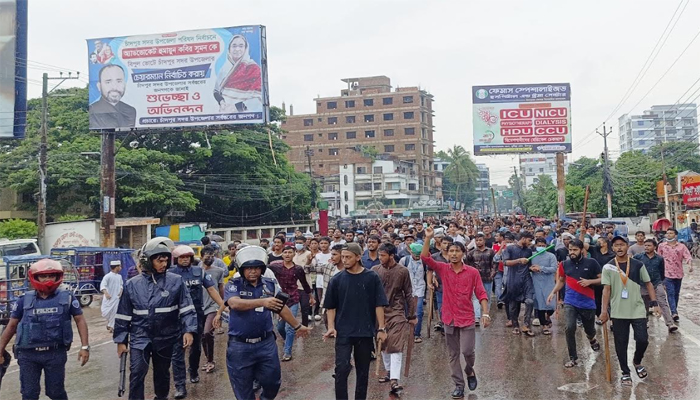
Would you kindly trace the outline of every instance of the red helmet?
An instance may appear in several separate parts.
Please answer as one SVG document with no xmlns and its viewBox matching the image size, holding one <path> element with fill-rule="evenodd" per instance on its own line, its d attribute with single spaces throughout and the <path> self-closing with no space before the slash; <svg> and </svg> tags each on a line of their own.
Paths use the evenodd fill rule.
<svg viewBox="0 0 700 400">
<path fill-rule="evenodd" d="M 64 273 L 62 265 L 58 261 L 46 258 L 38 261 L 31 265 L 29 269 L 29 280 L 32 287 L 39 292 L 50 293 L 54 292 L 61 284 L 63 280 Z M 48 281 L 40 282 L 38 278 L 41 275 L 57 275 L 60 277 L 55 281 Z"/>
<path fill-rule="evenodd" d="M 194 257 L 195 253 L 193 249 L 189 246 L 185 245 L 179 245 L 173 249 L 172 254 L 173 258 L 177 258 L 181 256 L 190 256 Z"/>
</svg>

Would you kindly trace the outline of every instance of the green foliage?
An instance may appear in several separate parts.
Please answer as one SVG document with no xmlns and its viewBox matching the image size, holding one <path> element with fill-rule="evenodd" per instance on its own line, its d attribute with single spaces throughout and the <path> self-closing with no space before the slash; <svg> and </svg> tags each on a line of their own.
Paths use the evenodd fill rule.
<svg viewBox="0 0 700 400">
<path fill-rule="evenodd" d="M 88 217 L 84 215 L 68 214 L 60 216 L 55 220 L 58 222 L 65 222 L 78 221 L 88 219 Z"/>
<path fill-rule="evenodd" d="M 479 171 L 468 152 L 462 146 L 456 145 L 446 151 L 439 151 L 435 156 L 450 163 L 446 168 L 443 175 L 443 196 L 447 199 L 451 198 L 456 201 L 467 205 L 471 205 L 476 197 L 475 187 L 479 176 Z"/>
<path fill-rule="evenodd" d="M 11 240 L 16 239 L 32 238 L 37 236 L 37 226 L 35 222 L 18 219 L 10 219 L 0 223 L 0 238 L 6 238 Z"/>
<path fill-rule="evenodd" d="M 528 214 L 546 217 L 552 217 L 557 215 L 557 189 L 552 179 L 549 175 L 540 175 L 534 179 L 534 182 L 531 188 L 525 192 L 524 200 Z"/>
<path fill-rule="evenodd" d="M 664 160 L 667 164 L 667 171 L 668 175 L 675 176 L 678 172 L 682 172 L 688 170 L 696 172 L 700 172 L 700 157 L 698 153 L 698 142 L 693 142 L 680 141 L 678 142 L 672 142 L 664 143 L 663 146 L 657 145 L 650 148 L 647 155 L 657 162 L 662 162 L 661 154 L 663 149 Z"/>
<path fill-rule="evenodd" d="M 622 154 L 615 163 L 611 173 L 614 188 L 613 201 L 613 216 L 634 216 L 647 213 L 657 209 L 658 201 L 656 197 L 656 182 L 662 178 L 662 168 L 661 163 L 638 151 L 630 151 Z"/>
</svg>

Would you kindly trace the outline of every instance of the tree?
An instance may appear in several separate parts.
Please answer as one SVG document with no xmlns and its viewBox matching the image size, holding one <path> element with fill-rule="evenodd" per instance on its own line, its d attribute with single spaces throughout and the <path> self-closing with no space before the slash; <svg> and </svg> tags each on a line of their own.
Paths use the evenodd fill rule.
<svg viewBox="0 0 700 400">
<path fill-rule="evenodd" d="M 475 192 L 476 183 L 480 173 L 474 162 L 472 160 L 469 153 L 462 146 L 456 145 L 446 151 L 438 152 L 436 156 L 450 163 L 445 169 L 443 176 L 443 192 L 446 196 L 464 204 L 470 205 L 476 197 Z"/>
<path fill-rule="evenodd" d="M 688 170 L 696 172 L 700 172 L 700 158 L 698 154 L 698 146 L 697 142 L 680 141 L 676 142 L 669 142 L 651 147 L 647 153 L 647 155 L 657 162 L 662 162 L 661 154 L 663 149 L 664 160 L 666 164 L 666 169 L 670 176 Z"/>
<path fill-rule="evenodd" d="M 585 187 L 589 185 L 589 197 L 587 211 L 598 215 L 603 215 L 606 211 L 606 202 L 602 187 L 602 181 L 603 167 L 601 162 L 595 158 L 582 157 L 569 164 L 569 168 L 566 177 L 566 199 L 565 201 L 567 212 L 582 212 L 585 195 Z"/>
<path fill-rule="evenodd" d="M 639 151 L 630 151 L 622 154 L 619 159 L 615 162 L 611 172 L 611 176 L 615 189 L 612 205 L 614 216 L 635 216 L 648 213 L 658 208 L 658 200 L 656 196 L 656 182 L 661 179 L 661 164 L 650 157 Z"/>
<path fill-rule="evenodd" d="M 16 239 L 32 238 L 37 236 L 37 226 L 35 222 L 18 219 L 10 219 L 6 221 L 0 222 L 0 238 L 6 238 L 11 240 Z"/>
<path fill-rule="evenodd" d="M 556 215 L 557 211 L 557 189 L 551 177 L 543 174 L 535 177 L 531 188 L 525 192 L 525 197 L 524 201 L 529 214 L 544 217 L 552 217 Z"/>
</svg>

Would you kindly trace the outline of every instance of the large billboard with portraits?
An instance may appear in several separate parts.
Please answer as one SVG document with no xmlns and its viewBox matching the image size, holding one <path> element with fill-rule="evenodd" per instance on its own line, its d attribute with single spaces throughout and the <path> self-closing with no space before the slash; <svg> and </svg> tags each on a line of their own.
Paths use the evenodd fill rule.
<svg viewBox="0 0 700 400">
<path fill-rule="evenodd" d="M 27 0 L 0 0 L 0 138 L 20 138 L 24 136 L 26 121 L 27 53 Z"/>
<path fill-rule="evenodd" d="M 472 87 L 474 155 L 482 155 L 529 153 L 572 153 L 571 108 L 571 91 L 569 83 L 558 83 L 556 84 L 527 84 L 484 86 L 476 86 Z"/>
<path fill-rule="evenodd" d="M 162 34 L 93 39 L 88 40 L 90 129 L 97 130 L 113 129 L 118 130 L 189 127 L 198 126 L 266 123 L 269 118 L 269 99 L 267 85 L 266 35 L 264 26 L 240 26 L 234 27 L 185 31 Z"/>
</svg>

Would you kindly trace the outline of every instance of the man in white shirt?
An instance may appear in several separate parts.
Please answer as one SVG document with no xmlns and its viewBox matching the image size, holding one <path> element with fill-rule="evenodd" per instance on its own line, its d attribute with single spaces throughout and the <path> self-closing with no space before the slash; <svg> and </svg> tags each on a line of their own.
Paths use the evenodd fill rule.
<svg viewBox="0 0 700 400">
<path fill-rule="evenodd" d="M 312 269 L 317 273 L 316 278 L 316 287 L 317 305 L 314 311 L 314 320 L 320 322 L 321 318 L 320 308 L 322 303 L 324 287 L 323 272 L 330 260 L 332 255 L 330 251 L 330 239 L 327 237 L 322 237 L 319 242 L 319 252 L 314 257 L 311 263 Z M 340 230 L 335 230 L 336 234 L 340 235 Z M 339 244 L 345 244 L 344 242 Z"/>
<path fill-rule="evenodd" d="M 107 330 L 113 332 L 114 325 L 120 297 L 123 289 L 123 279 L 120 273 L 121 269 L 121 261 L 115 260 L 110 262 L 110 273 L 104 276 L 100 285 L 100 290 L 104 295 L 102 300 L 101 309 L 102 316 L 107 320 Z"/>
</svg>

